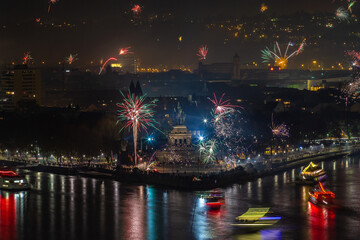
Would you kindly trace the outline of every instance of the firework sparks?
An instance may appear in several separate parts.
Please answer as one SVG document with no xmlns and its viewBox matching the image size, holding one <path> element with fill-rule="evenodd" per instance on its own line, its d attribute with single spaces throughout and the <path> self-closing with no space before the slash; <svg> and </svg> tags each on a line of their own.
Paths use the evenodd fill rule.
<svg viewBox="0 0 360 240">
<path fill-rule="evenodd" d="M 260 12 L 262 13 L 266 11 L 267 9 L 268 11 L 268 7 L 264 4 L 266 3 L 262 3 L 260 8 Z"/>
<path fill-rule="evenodd" d="M 199 56 L 199 60 L 205 60 L 208 52 L 208 49 L 206 45 L 201 47 L 200 47 L 198 51 L 197 56 Z"/>
<path fill-rule="evenodd" d="M 156 128 L 154 125 L 155 122 L 154 117 L 154 111 L 153 109 L 156 105 L 156 100 L 154 100 L 149 103 L 145 103 L 146 97 L 142 96 L 139 97 L 129 93 L 126 96 L 121 92 L 124 98 L 123 102 L 116 105 L 121 109 L 118 112 L 118 121 L 122 121 L 126 123 L 120 131 L 126 128 L 132 129 L 133 135 L 134 144 L 135 162 L 135 166 L 137 163 L 137 145 L 138 133 L 140 133 L 141 129 L 145 130 L 147 132 L 148 127 L 152 127 Z"/>
<path fill-rule="evenodd" d="M 132 48 L 130 46 L 125 48 L 120 48 L 119 51 L 119 55 L 122 55 L 133 54 L 133 52 L 130 52 L 130 48 Z"/>
<path fill-rule="evenodd" d="M 136 5 L 138 4 L 134 5 L 132 9 L 130 10 L 132 11 L 134 16 L 138 16 L 141 12 L 142 10 L 140 6 L 141 5 Z"/>
<path fill-rule="evenodd" d="M 37 18 L 35 19 L 38 24 L 41 20 L 41 18 Z"/>
<path fill-rule="evenodd" d="M 71 64 L 77 60 L 78 60 L 77 55 L 78 54 L 70 54 L 69 57 L 66 57 L 65 60 L 67 63 L 71 65 Z"/>
<path fill-rule="evenodd" d="M 275 43 L 273 52 L 272 50 L 271 50 L 267 47 L 266 49 L 262 50 L 261 51 L 263 62 L 264 63 L 273 61 L 275 62 L 275 66 L 281 67 L 283 69 L 287 67 L 288 61 L 291 57 L 299 55 L 304 49 L 306 39 L 304 39 L 297 50 L 289 54 L 288 53 L 289 48 L 294 45 L 292 42 L 289 42 L 285 51 L 283 55 L 279 45 L 278 42 Z"/>
<path fill-rule="evenodd" d="M 352 58 L 353 62 L 353 66 L 355 66 L 360 67 L 360 52 L 356 52 L 355 50 L 348 50 L 347 49 L 346 54 Z"/>
<path fill-rule="evenodd" d="M 110 57 L 110 58 L 106 60 L 102 66 L 98 75 L 102 75 L 101 74 L 106 65 L 109 61 L 115 61 L 119 60 L 113 57 Z"/>
<path fill-rule="evenodd" d="M 234 112 L 236 107 L 241 107 L 237 105 L 233 105 L 230 103 L 230 99 L 224 100 L 225 93 L 222 94 L 219 100 L 218 97 L 217 99 L 215 92 L 214 95 L 214 99 L 208 98 L 215 106 L 214 107 L 214 114 L 217 116 L 229 113 L 230 112 Z"/>
<path fill-rule="evenodd" d="M 216 140 L 207 140 L 209 141 L 199 143 L 198 148 L 199 146 L 199 151 L 201 160 L 205 163 L 208 163 L 213 161 L 216 160 L 216 154 L 215 156 L 217 149 L 217 144 Z"/>
<path fill-rule="evenodd" d="M 26 63 L 30 60 L 34 60 L 33 59 L 30 54 L 30 52 L 26 52 L 28 53 L 24 53 L 23 62 L 23 64 L 28 64 Z"/>
<path fill-rule="evenodd" d="M 48 7 L 48 14 L 50 12 L 51 8 L 51 6 L 56 4 L 58 1 L 59 0 L 51 0 L 47 3 L 49 4 Z"/>
<path fill-rule="evenodd" d="M 289 137 L 289 130 L 288 126 L 283 123 L 279 125 L 274 124 L 273 116 L 272 114 L 272 124 L 271 128 L 273 135 L 274 136 L 280 138 Z"/>
<path fill-rule="evenodd" d="M 339 7 L 336 11 L 336 17 L 341 21 L 343 21 L 348 20 L 349 16 L 349 12 L 343 7 Z"/>
</svg>

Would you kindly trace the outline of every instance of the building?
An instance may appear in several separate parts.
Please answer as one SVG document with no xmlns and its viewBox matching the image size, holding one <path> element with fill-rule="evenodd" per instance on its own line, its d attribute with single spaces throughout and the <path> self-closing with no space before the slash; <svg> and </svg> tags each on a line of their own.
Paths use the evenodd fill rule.
<svg viewBox="0 0 360 240">
<path fill-rule="evenodd" d="M 175 125 L 169 136 L 169 144 L 172 145 L 189 145 L 191 144 L 192 134 L 187 128 L 185 125 L 177 125 L 176 127 Z"/>
<path fill-rule="evenodd" d="M 18 65 L 11 69 L 6 71 L 2 73 L 1 77 L 0 88 L 0 109 L 3 111 L 14 111 L 20 101 L 36 101 L 37 104 L 41 105 L 41 100 L 42 96 L 41 89 L 41 85 L 42 77 L 40 69 L 32 69 L 27 67 L 27 65 Z"/>
<path fill-rule="evenodd" d="M 121 55 L 118 57 L 116 62 L 110 65 L 113 71 L 121 73 L 125 73 L 136 74 L 137 72 L 137 64 L 134 54 L 129 54 L 125 55 Z"/>
</svg>

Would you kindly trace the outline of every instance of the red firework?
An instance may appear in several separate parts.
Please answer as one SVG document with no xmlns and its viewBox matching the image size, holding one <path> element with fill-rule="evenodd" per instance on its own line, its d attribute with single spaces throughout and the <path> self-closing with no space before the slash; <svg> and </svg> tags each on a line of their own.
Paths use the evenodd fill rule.
<svg viewBox="0 0 360 240">
<path fill-rule="evenodd" d="M 30 52 L 26 52 L 28 53 L 24 53 L 23 62 L 23 64 L 27 64 L 28 61 L 33 59 L 30 54 Z"/>
<path fill-rule="evenodd" d="M 208 49 L 206 45 L 201 47 L 200 47 L 198 51 L 197 56 L 199 56 L 199 60 L 205 60 L 208 52 Z"/>
<path fill-rule="evenodd" d="M 41 20 L 40 18 L 39 18 L 37 18 L 35 19 L 38 24 Z"/>
<path fill-rule="evenodd" d="M 219 100 L 218 97 L 217 99 L 215 92 L 214 94 L 214 99 L 208 98 L 215 106 L 214 111 L 215 114 L 220 116 L 227 113 L 235 111 L 235 108 L 240 107 L 241 109 L 241 107 L 237 105 L 233 105 L 230 103 L 230 99 L 224 100 L 225 93 L 222 94 Z"/>
<path fill-rule="evenodd" d="M 122 55 L 133 54 L 133 52 L 130 52 L 130 48 L 132 48 L 130 46 L 125 48 L 120 48 L 119 51 L 119 55 Z"/>
<path fill-rule="evenodd" d="M 140 6 L 141 5 L 134 5 L 134 7 L 130 10 L 132 11 L 134 15 L 139 15 L 140 14 L 142 10 Z"/>
<path fill-rule="evenodd" d="M 106 65 L 109 61 L 115 61 L 119 60 L 113 57 L 111 57 L 105 61 L 100 70 L 99 75 L 100 75 Z"/>
<path fill-rule="evenodd" d="M 49 14 L 51 7 L 51 5 L 53 5 L 59 0 L 50 0 L 49 2 L 48 11 Z"/>
</svg>

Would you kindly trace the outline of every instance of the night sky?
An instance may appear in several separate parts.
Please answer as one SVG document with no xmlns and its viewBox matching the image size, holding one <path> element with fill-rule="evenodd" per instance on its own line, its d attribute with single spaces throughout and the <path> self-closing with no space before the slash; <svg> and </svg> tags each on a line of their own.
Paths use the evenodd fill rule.
<svg viewBox="0 0 360 240">
<path fill-rule="evenodd" d="M 217 16 L 228 17 L 240 17 L 259 14 L 260 5 L 264 2 L 269 8 L 268 15 L 279 15 L 303 12 L 314 14 L 333 13 L 342 1 L 318 0 L 286 1 L 282 0 L 260 1 L 224 0 L 170 0 L 166 1 L 154 0 L 131 1 L 119 0 L 60 0 L 51 7 L 50 13 L 48 13 L 48 1 L 10 0 L 12 1 L 1 1 L 0 12 L 0 23 L 2 27 L 0 31 L 0 63 L 20 62 L 24 52 L 31 51 L 36 63 L 43 61 L 51 65 L 63 60 L 69 53 L 78 53 L 79 60 L 77 64 L 85 64 L 91 61 L 97 62 L 101 59 L 116 55 L 119 48 L 131 46 L 141 64 L 148 65 L 164 64 L 183 65 L 196 65 L 197 60 L 196 53 L 197 47 L 207 43 L 209 47 L 209 62 L 230 61 L 235 52 L 242 53 L 243 49 L 254 49 L 243 57 L 246 61 L 259 60 L 258 46 L 243 46 L 239 44 L 231 44 L 223 46 L 223 35 L 205 33 L 202 29 L 185 22 L 195 19 L 204 19 Z M 155 15 L 170 15 L 170 20 L 164 23 L 144 24 L 142 20 Z M 135 3 L 142 6 L 143 10 L 139 17 L 132 22 L 133 16 L 130 10 Z M 52 25 L 64 25 L 64 23 L 73 25 L 73 27 L 52 27 Z M 180 45 L 177 40 L 179 35 L 183 36 L 183 41 Z M 39 18 L 44 25 L 40 26 L 34 19 Z"/>
</svg>

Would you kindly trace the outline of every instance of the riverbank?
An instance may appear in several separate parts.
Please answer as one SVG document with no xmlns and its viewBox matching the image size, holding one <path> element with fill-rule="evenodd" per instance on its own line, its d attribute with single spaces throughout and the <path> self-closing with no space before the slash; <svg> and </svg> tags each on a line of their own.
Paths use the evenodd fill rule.
<svg viewBox="0 0 360 240">
<path fill-rule="evenodd" d="M 24 161 L 18 160 L 19 161 L 0 160 L 1 165 L 17 167 L 34 171 L 66 175 L 77 175 L 87 177 L 102 179 L 113 179 L 122 182 L 134 184 L 144 184 L 155 185 L 170 188 L 189 190 L 207 190 L 217 188 L 226 187 L 235 183 L 241 183 L 255 180 L 259 178 L 280 173 L 289 169 L 308 164 L 311 161 L 315 162 L 326 161 L 349 155 L 355 155 L 360 154 L 360 146 L 352 146 L 335 151 L 313 155 L 300 157 L 289 161 L 284 161 L 280 163 L 273 163 L 269 162 L 255 164 L 257 165 L 248 164 L 244 167 L 240 166 L 230 170 L 213 173 L 203 174 L 195 173 L 184 175 L 176 173 L 162 173 L 145 171 L 141 171 L 137 168 L 133 169 L 120 167 L 115 170 L 100 168 L 94 168 L 83 166 L 68 166 L 30 165 Z"/>
</svg>

